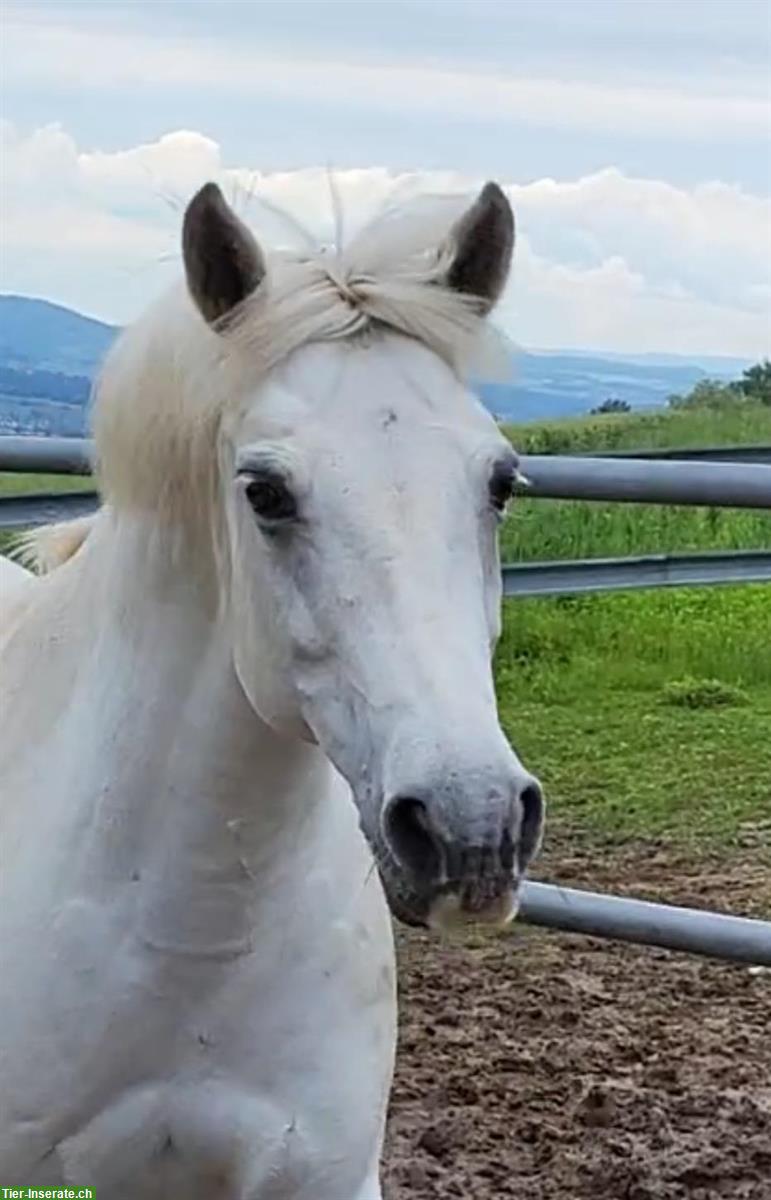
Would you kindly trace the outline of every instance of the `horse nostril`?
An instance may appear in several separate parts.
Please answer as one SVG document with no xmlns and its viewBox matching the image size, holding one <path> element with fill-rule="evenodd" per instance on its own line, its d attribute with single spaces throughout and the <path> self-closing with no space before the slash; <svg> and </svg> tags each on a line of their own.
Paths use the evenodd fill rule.
<svg viewBox="0 0 771 1200">
<path fill-rule="evenodd" d="M 439 841 L 432 831 L 426 806 L 423 802 L 411 797 L 397 797 L 388 804 L 384 825 L 386 836 L 393 854 L 401 866 L 423 881 L 437 879 L 442 869 L 442 854 Z"/>
<path fill-rule="evenodd" d="M 522 792 L 519 798 L 522 814 L 519 839 L 518 854 L 518 863 L 520 870 L 524 870 L 539 848 L 543 821 L 544 805 L 542 789 L 534 779 Z"/>
</svg>

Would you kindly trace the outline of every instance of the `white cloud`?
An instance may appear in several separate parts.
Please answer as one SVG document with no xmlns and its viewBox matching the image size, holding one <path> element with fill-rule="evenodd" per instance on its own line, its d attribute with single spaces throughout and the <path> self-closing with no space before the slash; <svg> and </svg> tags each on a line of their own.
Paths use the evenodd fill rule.
<svg viewBox="0 0 771 1200">
<path fill-rule="evenodd" d="M 4 86 L 72 87 L 80 94 L 140 87 L 161 95 L 183 90 L 247 99 L 258 96 L 278 101 L 335 101 L 408 114 L 413 118 L 431 112 L 461 119 L 492 117 L 520 125 L 707 142 L 723 137 L 741 141 L 764 141 L 769 131 L 768 97 L 740 74 L 732 75 L 729 91 L 710 80 L 701 92 L 667 83 L 633 84 L 610 80 L 567 78 L 555 69 L 552 75 L 404 61 L 363 61 L 360 55 L 332 57 L 262 49 L 251 37 L 222 37 L 215 23 L 208 38 L 183 37 L 155 28 L 146 33 L 132 29 L 84 28 L 47 20 L 45 15 L 11 10 L 4 23 Z"/>
<path fill-rule="evenodd" d="M 542 180 L 511 190 L 512 198 L 536 252 L 584 266 L 606 256 L 622 254 L 631 270 L 643 276 L 648 285 L 665 292 L 676 286 L 715 303 L 736 302 L 749 309 L 757 308 L 756 289 L 768 281 L 771 255 L 771 205 L 768 198 L 750 195 L 736 186 L 718 182 L 702 183 L 687 191 L 662 181 L 630 178 L 615 169 L 607 169 L 570 183 Z"/>
<path fill-rule="evenodd" d="M 612 168 L 570 181 L 543 179 L 524 184 L 504 180 L 517 212 L 519 235 L 514 281 L 500 308 L 500 320 L 519 343 L 538 346 L 592 346 L 610 349 L 758 355 L 769 349 L 771 202 L 719 181 L 685 189 L 661 181 L 631 178 Z M 81 150 L 70 135 L 58 127 L 44 128 L 25 138 L 7 124 L 2 127 L 3 181 L 2 263 L 4 289 L 44 295 L 118 321 L 132 317 L 179 267 L 178 245 L 181 210 L 194 189 L 207 178 L 217 178 L 243 211 L 251 213 L 246 197 L 252 189 L 287 208 L 322 237 L 328 236 L 331 220 L 328 183 L 324 167 L 260 176 L 247 167 L 225 166 L 218 143 L 197 132 L 176 131 L 151 143 L 111 153 Z M 348 217 L 354 223 L 377 207 L 393 190 L 473 190 L 482 182 L 449 172 L 400 175 L 375 167 L 338 174 Z"/>
</svg>

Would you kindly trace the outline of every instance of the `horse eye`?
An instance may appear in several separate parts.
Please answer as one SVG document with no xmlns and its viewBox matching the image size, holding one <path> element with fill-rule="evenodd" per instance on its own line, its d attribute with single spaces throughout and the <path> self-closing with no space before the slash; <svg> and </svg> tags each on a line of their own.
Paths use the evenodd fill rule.
<svg viewBox="0 0 771 1200">
<path fill-rule="evenodd" d="M 507 505 L 513 497 L 516 478 L 516 467 L 511 463 L 500 463 L 494 468 L 489 485 L 490 501 L 496 512 L 502 515 L 505 511 Z"/>
<path fill-rule="evenodd" d="M 265 522 L 280 522 L 292 520 L 298 515 L 295 499 L 284 482 L 277 479 L 253 479 L 245 489 L 247 498 L 256 516 Z"/>
</svg>

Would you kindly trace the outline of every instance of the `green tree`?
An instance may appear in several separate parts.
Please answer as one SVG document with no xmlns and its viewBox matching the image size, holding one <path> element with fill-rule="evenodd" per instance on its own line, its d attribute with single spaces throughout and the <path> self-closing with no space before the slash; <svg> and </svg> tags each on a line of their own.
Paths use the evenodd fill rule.
<svg viewBox="0 0 771 1200">
<path fill-rule="evenodd" d="M 718 409 L 744 402 L 771 406 L 771 361 L 767 358 L 744 370 L 741 379 L 726 383 L 718 380 L 708 379 L 700 380 L 686 395 L 673 395 L 668 398 L 668 406 L 673 409 Z"/>
<path fill-rule="evenodd" d="M 605 400 L 599 405 L 589 410 L 593 414 L 622 413 L 632 412 L 630 403 L 622 399 L 616 398 L 610 398 Z"/>
<path fill-rule="evenodd" d="M 668 406 L 673 409 L 696 409 L 700 408 L 719 409 L 743 399 L 743 394 L 740 386 L 737 382 L 726 383 L 711 379 L 706 379 L 698 381 L 690 392 L 684 395 L 673 395 L 668 398 Z"/>
<path fill-rule="evenodd" d="M 765 406 L 771 406 L 771 361 L 767 358 L 761 362 L 745 370 L 738 385 L 746 399 L 758 401 Z"/>
</svg>

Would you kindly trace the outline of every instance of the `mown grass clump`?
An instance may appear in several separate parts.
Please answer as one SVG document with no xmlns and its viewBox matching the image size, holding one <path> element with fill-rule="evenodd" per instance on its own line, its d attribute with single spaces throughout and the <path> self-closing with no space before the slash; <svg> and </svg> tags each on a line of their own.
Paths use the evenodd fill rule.
<svg viewBox="0 0 771 1200">
<path fill-rule="evenodd" d="M 662 698 L 668 704 L 691 709 L 708 709 L 748 703 L 748 695 L 740 688 L 715 679 L 695 679 L 690 677 L 682 680 L 673 680 L 667 683 L 662 690 Z"/>
</svg>

